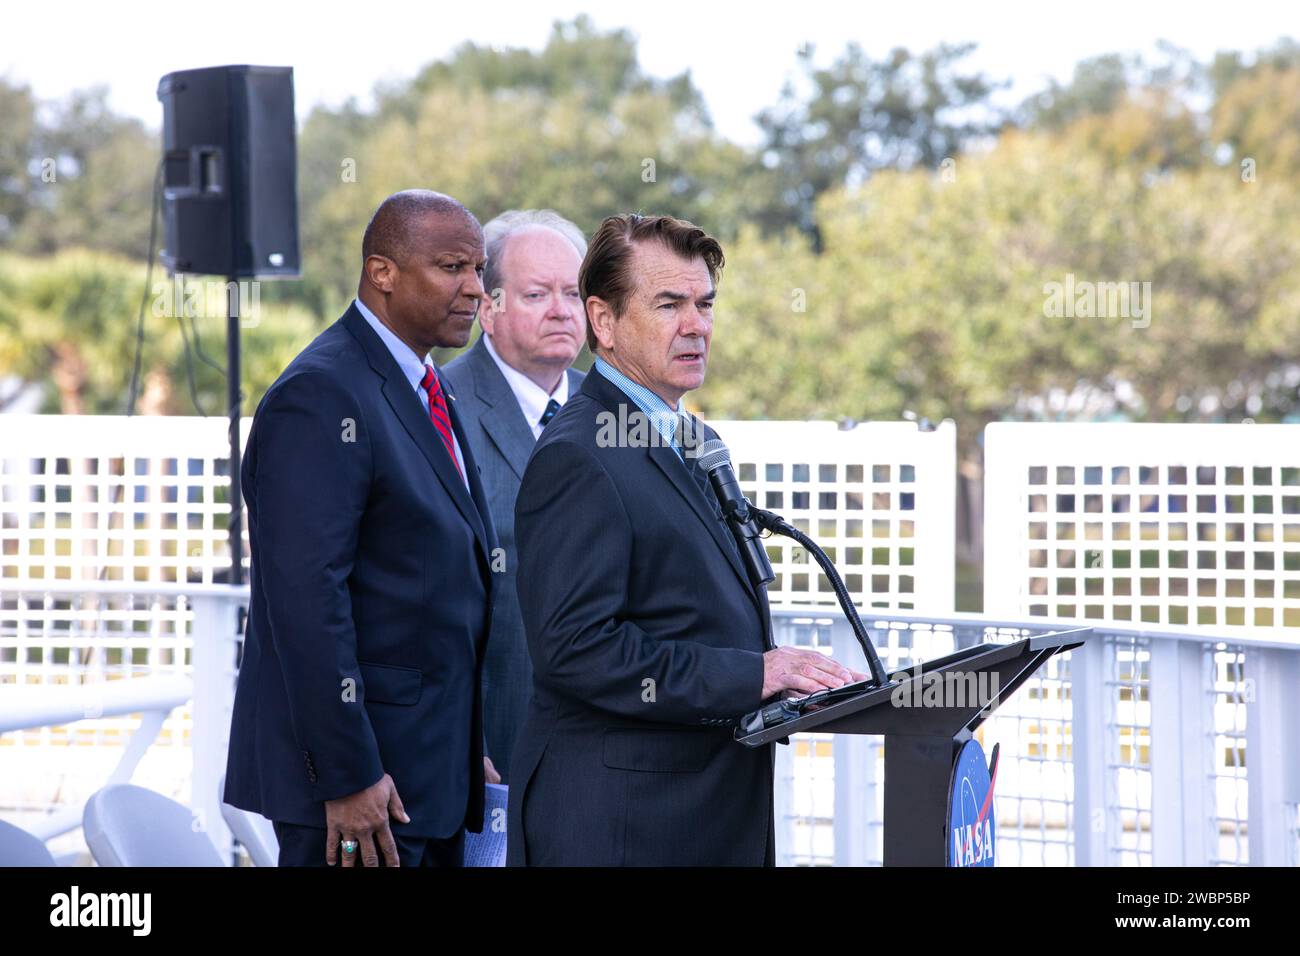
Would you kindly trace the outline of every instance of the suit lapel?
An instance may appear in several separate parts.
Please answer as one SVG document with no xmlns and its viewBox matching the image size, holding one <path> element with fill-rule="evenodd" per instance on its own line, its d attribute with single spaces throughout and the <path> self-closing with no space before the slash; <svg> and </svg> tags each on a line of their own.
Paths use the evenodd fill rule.
<svg viewBox="0 0 1300 956">
<path fill-rule="evenodd" d="M 521 481 L 534 441 L 531 430 L 523 421 L 522 414 L 516 405 L 512 414 L 510 409 L 499 406 L 489 409 L 479 417 L 485 431 L 503 458 Z"/>
<path fill-rule="evenodd" d="M 746 591 L 762 610 L 738 553 L 734 540 L 716 503 L 704 496 L 700 488 L 689 475 L 683 462 L 671 447 L 652 445 L 648 450 L 648 457 L 664 474 L 702 523 L 739 578 Z"/>
<path fill-rule="evenodd" d="M 444 377 L 442 381 L 445 393 L 448 399 L 448 408 L 453 431 L 459 444 L 464 462 L 469 485 L 469 495 L 476 509 L 486 534 L 486 521 L 482 516 L 490 514 L 486 494 L 481 482 L 478 466 L 458 412 L 456 395 L 449 381 Z M 497 543 L 494 536 L 485 544 L 485 553 L 488 549 L 488 545 L 495 547 Z M 465 487 L 463 482 L 461 488 Z"/>
<path fill-rule="evenodd" d="M 532 431 L 509 384 L 488 352 L 482 335 L 468 354 L 474 371 L 475 395 L 488 408 L 478 417 L 484 430 L 509 466 L 521 480 L 535 441 Z"/>
<path fill-rule="evenodd" d="M 474 532 L 485 554 L 489 554 L 489 546 L 482 519 L 443 442 L 425 413 L 421 402 L 389 351 L 353 305 L 344 316 L 345 325 L 362 346 L 372 367 L 384 380 L 382 392 L 402 425 L 419 448 L 453 503 Z M 464 456 L 467 472 L 473 467 L 468 444 L 458 426 L 452 400 L 449 404 L 453 425 Z"/>
<path fill-rule="evenodd" d="M 756 592 L 742 563 L 730 531 L 721 515 L 721 511 L 712 497 L 706 497 L 686 470 L 686 465 L 673 448 L 661 445 L 650 444 L 646 455 L 662 473 L 703 525 L 735 573 L 762 616 L 764 611 L 763 601 Z M 619 404 L 627 404 L 629 414 L 638 409 L 633 400 L 593 369 L 583 380 L 582 391 L 595 399 L 617 416 Z"/>
</svg>

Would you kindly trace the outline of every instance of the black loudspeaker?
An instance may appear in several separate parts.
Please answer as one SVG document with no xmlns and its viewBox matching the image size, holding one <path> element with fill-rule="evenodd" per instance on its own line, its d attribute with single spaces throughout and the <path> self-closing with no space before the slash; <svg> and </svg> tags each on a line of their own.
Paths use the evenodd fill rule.
<svg viewBox="0 0 1300 956">
<path fill-rule="evenodd" d="M 237 65 L 173 72 L 160 79 L 157 96 L 163 105 L 163 164 L 164 248 L 160 257 L 168 271 L 233 277 L 296 276 L 300 270 L 296 177 L 296 140 L 292 68 Z"/>
</svg>

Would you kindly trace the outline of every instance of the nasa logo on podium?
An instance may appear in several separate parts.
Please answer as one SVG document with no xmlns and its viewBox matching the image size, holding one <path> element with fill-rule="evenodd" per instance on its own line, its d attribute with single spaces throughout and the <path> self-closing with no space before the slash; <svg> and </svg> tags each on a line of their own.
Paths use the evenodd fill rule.
<svg viewBox="0 0 1300 956">
<path fill-rule="evenodd" d="M 971 739 L 963 744 L 954 763 L 949 795 L 947 850 L 948 865 L 955 867 L 993 866 L 995 842 L 994 830 L 993 793 L 996 778 L 999 747 L 995 743 L 991 764 L 986 762 L 984 753 L 978 741 Z"/>
</svg>

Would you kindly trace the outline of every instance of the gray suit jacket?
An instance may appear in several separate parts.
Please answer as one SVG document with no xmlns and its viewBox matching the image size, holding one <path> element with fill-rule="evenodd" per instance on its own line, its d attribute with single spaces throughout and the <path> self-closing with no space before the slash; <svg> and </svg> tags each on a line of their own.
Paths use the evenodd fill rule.
<svg viewBox="0 0 1300 956">
<path fill-rule="evenodd" d="M 456 411 L 478 467 L 501 548 L 505 550 L 505 572 L 494 584 L 494 609 L 484 664 L 482 689 L 487 753 L 507 784 L 515 741 L 526 712 L 532 689 L 532 671 L 516 591 L 516 551 L 514 531 L 514 508 L 522 477 L 535 441 L 512 390 L 480 338 L 467 352 L 445 366 L 442 371 L 456 394 Z M 577 394 L 585 374 L 569 368 L 569 395 Z"/>
</svg>

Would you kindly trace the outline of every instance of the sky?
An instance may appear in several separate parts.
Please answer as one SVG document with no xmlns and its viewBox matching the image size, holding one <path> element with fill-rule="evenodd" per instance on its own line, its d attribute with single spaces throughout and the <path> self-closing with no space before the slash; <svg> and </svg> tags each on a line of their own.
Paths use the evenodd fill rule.
<svg viewBox="0 0 1300 956">
<path fill-rule="evenodd" d="M 40 99 L 59 99 L 73 89 L 108 84 L 112 107 L 158 127 L 162 113 L 155 94 L 159 77 L 173 70 L 233 63 L 294 66 L 299 121 L 317 104 L 337 105 L 353 97 L 366 104 L 377 82 L 405 79 L 465 41 L 504 47 L 542 48 L 554 21 L 588 13 L 599 29 L 628 28 L 638 37 L 641 64 L 652 75 L 667 76 L 690 70 L 722 135 L 750 145 L 758 138 L 752 115 L 776 101 L 784 81 L 795 72 L 796 52 L 803 43 L 813 44 L 817 65 L 826 65 L 852 40 L 877 58 L 898 45 L 917 52 L 944 42 L 975 41 L 979 47 L 966 64 L 1013 83 L 1000 100 L 1013 104 L 1041 88 L 1049 77 L 1066 81 L 1078 60 L 1106 52 L 1154 53 L 1157 40 L 1167 39 L 1204 60 L 1220 49 L 1257 50 L 1284 35 L 1300 36 L 1300 8 L 1291 0 L 1239 3 L 1090 0 L 1083 2 L 984 0 L 976 3 L 941 0 L 800 0 L 708 3 L 664 0 L 566 2 L 562 0 L 454 3 L 406 0 L 361 5 L 327 0 L 311 4 L 237 0 L 206 4 L 72 0 L 56 6 L 18 2 L 5 8 L 0 46 L 0 76 L 30 85 Z"/>
</svg>

